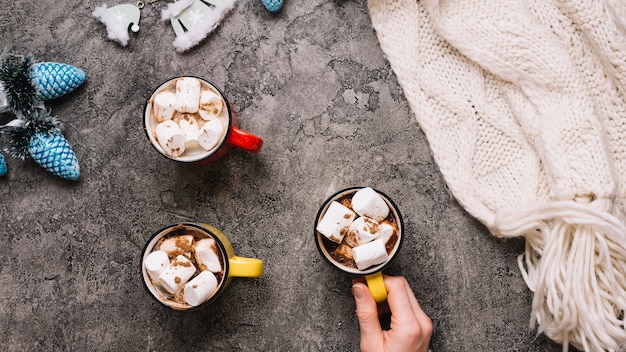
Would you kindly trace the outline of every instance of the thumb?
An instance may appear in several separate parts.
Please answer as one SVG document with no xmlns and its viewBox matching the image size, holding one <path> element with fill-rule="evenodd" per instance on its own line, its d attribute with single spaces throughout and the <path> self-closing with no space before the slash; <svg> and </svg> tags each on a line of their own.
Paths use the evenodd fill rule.
<svg viewBox="0 0 626 352">
<path fill-rule="evenodd" d="M 361 339 L 361 347 L 367 346 L 373 350 L 378 350 L 374 347 L 381 345 L 383 339 L 382 334 L 383 334 L 378 316 L 378 312 L 377 305 L 368 288 L 364 283 L 357 282 L 353 284 L 352 289 L 356 305 L 356 313 L 359 323 Z"/>
</svg>

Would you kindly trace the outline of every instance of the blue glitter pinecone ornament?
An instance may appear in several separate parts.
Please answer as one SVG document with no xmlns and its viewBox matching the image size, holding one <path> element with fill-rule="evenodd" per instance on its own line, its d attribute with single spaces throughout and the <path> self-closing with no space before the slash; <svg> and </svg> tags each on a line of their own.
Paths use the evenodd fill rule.
<svg viewBox="0 0 626 352">
<path fill-rule="evenodd" d="M 0 152 L 0 176 L 4 176 L 5 175 L 7 171 L 7 167 L 6 162 L 4 155 Z"/>
<path fill-rule="evenodd" d="M 57 117 L 51 115 L 49 111 L 44 108 L 38 108 L 31 112 L 26 118 L 22 124 L 16 126 L 12 126 L 3 131 L 10 141 L 9 154 L 22 160 L 29 156 L 36 162 L 46 170 L 60 177 L 71 180 L 78 180 L 80 176 L 80 170 L 77 158 L 72 148 L 62 133 L 63 126 Z"/>
<path fill-rule="evenodd" d="M 78 180 L 80 176 L 80 170 L 78 160 L 69 143 L 61 133 L 55 132 L 51 133 L 38 133 L 33 136 L 29 144 L 29 152 L 32 158 L 41 166 L 45 169 L 60 177 L 71 180 Z"/>
<path fill-rule="evenodd" d="M 6 48 L 0 57 L 0 112 L 9 109 L 20 118 L 24 115 L 28 115 L 30 111 L 43 106 L 43 101 L 57 98 L 74 90 L 85 81 L 85 73 L 80 69 L 67 64 L 50 62 L 36 62 L 32 55 L 24 55 L 12 53 Z"/>
<path fill-rule="evenodd" d="M 30 157 L 41 166 L 57 176 L 71 180 L 77 180 L 80 175 L 78 160 L 70 145 L 62 133 L 62 123 L 45 108 L 44 101 L 60 97 L 74 90 L 85 81 L 85 72 L 71 65 L 52 62 L 36 62 L 32 55 L 23 55 L 10 52 L 10 47 L 6 47 L 0 56 L 0 113 L 7 111 L 11 112 L 15 115 L 16 119 L 3 127 L 2 133 L 7 136 L 10 146 L 6 149 L 9 155 L 22 159 Z M 0 164 L 0 171 L 6 173 L 6 165 L 3 155 Z"/>
<path fill-rule="evenodd" d="M 83 70 L 68 64 L 52 62 L 39 62 L 32 65 L 34 78 L 36 79 L 39 96 L 44 100 L 55 99 L 72 91 L 82 84 L 85 80 L 86 76 Z"/>
<path fill-rule="evenodd" d="M 262 0 L 262 2 L 266 9 L 271 12 L 274 13 L 279 11 L 283 4 L 283 0 Z"/>
</svg>

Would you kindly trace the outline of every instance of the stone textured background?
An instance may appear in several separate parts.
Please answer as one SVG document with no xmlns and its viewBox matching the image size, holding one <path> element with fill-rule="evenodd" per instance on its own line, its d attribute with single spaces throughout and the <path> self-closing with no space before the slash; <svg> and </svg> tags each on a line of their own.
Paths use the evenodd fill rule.
<svg viewBox="0 0 626 352">
<path fill-rule="evenodd" d="M 313 239 L 313 221 L 320 204 L 331 193 L 348 186 L 372 186 L 391 196 L 402 211 L 407 232 L 401 254 L 385 273 L 406 276 L 420 302 L 434 322 L 433 351 L 560 351 L 559 347 L 529 327 L 531 295 L 519 273 L 515 257 L 523 251 L 523 242 L 496 240 L 449 195 L 425 139 L 382 52 L 372 29 L 365 1 L 329 0 L 287 1 L 278 15 L 269 14 L 258 0 L 240 0 L 218 28 L 201 45 L 182 55 L 172 48 L 174 33 L 169 23 L 159 21 L 164 0 L 145 6 L 139 28 L 125 48 L 106 39 L 105 27 L 90 14 L 100 1 L 3 0 L 0 9 L 0 38 L 19 52 L 33 53 L 39 61 L 63 62 L 82 68 L 88 77 L 84 85 L 69 95 L 46 104 L 66 125 L 65 133 L 81 163 L 81 179 L 77 182 L 65 181 L 41 169 L 32 161 L 8 160 L 9 173 L 0 180 L 0 351 L 358 351 L 359 335 L 349 277 L 328 266 L 318 254 Z M 212 307 L 196 312 L 171 312 L 155 302 L 141 284 L 139 254 L 152 231 L 177 221 L 205 221 L 229 234 L 238 255 L 262 258 L 266 264 L 263 278 L 236 279 Z M 142 128 L 143 107 L 152 90 L 164 80 L 184 73 L 206 77 L 224 89 L 240 117 L 241 127 L 264 138 L 265 144 L 259 155 L 235 150 L 217 164 L 185 167 L 163 158 L 150 146 Z M 2 114 L 0 124 L 12 118 Z"/>
</svg>

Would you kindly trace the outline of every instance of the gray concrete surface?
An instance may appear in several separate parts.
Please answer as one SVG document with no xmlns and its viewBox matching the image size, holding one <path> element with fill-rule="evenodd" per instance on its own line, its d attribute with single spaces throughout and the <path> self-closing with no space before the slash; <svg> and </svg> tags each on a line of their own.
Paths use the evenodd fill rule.
<svg viewBox="0 0 626 352">
<path fill-rule="evenodd" d="M 76 92 L 47 104 L 67 126 L 65 133 L 79 159 L 82 173 L 79 182 L 65 181 L 41 169 L 32 161 L 8 160 L 9 173 L 0 179 L 0 351 L 356 351 L 360 344 L 349 277 L 328 266 L 317 253 L 313 239 L 313 221 L 319 205 L 331 193 L 347 186 L 370 185 L 392 196 L 402 211 L 407 231 L 401 254 L 386 273 L 406 276 L 420 302 L 434 322 L 432 351 L 558 351 L 562 348 L 529 328 L 531 296 L 517 268 L 516 255 L 523 251 L 523 242 L 496 240 L 449 195 L 425 139 L 382 52 L 371 25 L 365 1 L 329 0 L 287 1 L 278 15 L 269 14 L 258 0 L 240 0 L 221 26 L 195 49 L 180 55 L 172 47 L 174 34 L 169 24 L 159 19 L 163 1 L 145 6 L 139 33 L 133 33 L 126 49 L 106 39 L 105 27 L 90 14 L 101 1 L 3 0 L 0 9 L 0 39 L 17 51 L 34 53 L 38 60 L 70 63 L 83 69 L 89 78 Z M 139 254 L 151 233 L 164 225 L 181 221 L 208 221 L 231 237 L 238 255 L 263 258 L 266 272 L 260 279 L 236 279 L 215 304 L 201 311 L 181 313 L 167 310 L 152 299 L 141 284 Z M 235 150 L 218 163 L 205 166 L 183 166 L 162 158 L 148 143 L 141 126 L 143 107 L 152 89 L 166 79 L 183 73 L 207 77 L 223 88 L 240 116 L 241 127 L 264 138 L 265 143 L 259 155 Z"/>
</svg>

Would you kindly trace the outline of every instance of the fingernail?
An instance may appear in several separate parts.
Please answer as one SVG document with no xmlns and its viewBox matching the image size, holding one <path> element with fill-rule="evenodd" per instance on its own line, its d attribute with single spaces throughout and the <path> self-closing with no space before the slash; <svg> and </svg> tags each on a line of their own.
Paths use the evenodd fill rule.
<svg viewBox="0 0 626 352">
<path fill-rule="evenodd" d="M 354 296 L 357 300 L 364 298 L 364 296 L 363 287 L 360 285 L 353 285 L 352 288 L 352 292 Z"/>
</svg>

